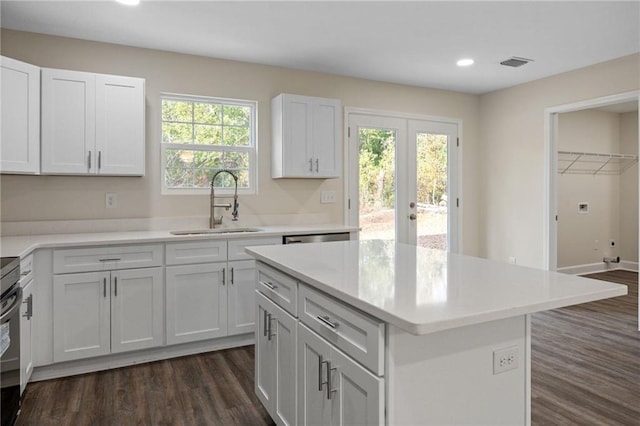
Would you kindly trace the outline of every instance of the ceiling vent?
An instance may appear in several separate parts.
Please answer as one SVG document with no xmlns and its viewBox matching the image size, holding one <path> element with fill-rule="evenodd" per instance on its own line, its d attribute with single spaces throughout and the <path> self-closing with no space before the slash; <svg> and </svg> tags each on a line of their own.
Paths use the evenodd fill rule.
<svg viewBox="0 0 640 426">
<path fill-rule="evenodd" d="M 510 67 L 519 67 L 533 61 L 532 59 L 528 59 L 519 57 L 512 57 L 512 58 L 505 60 L 499 63 L 502 65 Z"/>
</svg>

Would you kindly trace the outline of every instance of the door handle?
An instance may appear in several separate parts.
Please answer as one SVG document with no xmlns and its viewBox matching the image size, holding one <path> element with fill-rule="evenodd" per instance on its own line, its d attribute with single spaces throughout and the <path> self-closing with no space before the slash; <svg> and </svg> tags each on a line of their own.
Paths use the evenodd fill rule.
<svg viewBox="0 0 640 426">
<path fill-rule="evenodd" d="M 117 292 L 118 288 L 118 280 L 116 275 L 114 278 L 114 285 L 115 289 L 114 287 L 115 296 L 117 296 L 118 290 Z"/>
<path fill-rule="evenodd" d="M 409 205 L 410 208 L 414 208 L 416 207 L 416 203 L 414 202 L 410 202 Z"/>
<path fill-rule="evenodd" d="M 231 277 L 230 275 L 230 280 L 231 284 L 234 284 L 234 269 L 232 266 L 230 269 Z"/>
<path fill-rule="evenodd" d="M 107 277 L 103 278 L 103 297 L 107 298 L 106 289 L 106 278 Z"/>
<path fill-rule="evenodd" d="M 88 161 L 87 159 L 88 165 L 88 169 L 90 172 L 92 164 L 91 159 L 91 151 L 89 151 L 88 154 Z"/>
<path fill-rule="evenodd" d="M 310 167 L 309 165 L 309 171 L 312 172 L 313 172 L 313 160 L 311 157 L 309 160 Z"/>
<path fill-rule="evenodd" d="M 413 213 L 411 213 L 408 217 L 410 220 L 415 221 L 417 219 L 417 215 Z"/>
<path fill-rule="evenodd" d="M 319 172 L 319 159 L 316 159 L 316 172 Z"/>
<path fill-rule="evenodd" d="M 269 318 L 268 323 L 269 321 L 268 330 L 268 340 L 271 340 L 272 337 L 277 335 L 277 333 L 272 333 L 272 321 L 277 320 L 277 317 L 272 317 L 271 313 L 270 315 L 269 313 Z"/>
<path fill-rule="evenodd" d="M 222 283 L 223 287 L 225 285 L 226 277 L 226 268 L 223 268 L 222 271 Z"/>
<path fill-rule="evenodd" d="M 99 151 L 98 154 L 98 169 L 101 169 L 101 151 Z"/>
</svg>

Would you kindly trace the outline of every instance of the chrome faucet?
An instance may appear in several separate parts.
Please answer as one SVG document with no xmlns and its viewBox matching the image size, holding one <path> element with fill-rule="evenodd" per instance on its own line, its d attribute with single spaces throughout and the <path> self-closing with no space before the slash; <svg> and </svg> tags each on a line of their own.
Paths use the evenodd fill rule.
<svg viewBox="0 0 640 426">
<path fill-rule="evenodd" d="M 213 176 L 211 180 L 210 205 L 210 221 L 209 226 L 213 229 L 216 224 L 222 224 L 222 216 L 220 216 L 219 220 L 215 218 L 214 211 L 214 207 L 223 207 L 228 210 L 233 207 L 232 216 L 232 221 L 238 221 L 238 207 L 239 207 L 237 191 L 238 189 L 238 178 L 235 174 L 228 170 L 223 169 L 216 172 Z M 216 177 L 220 174 L 225 172 L 230 174 L 234 180 L 235 185 L 234 198 L 233 205 L 229 203 L 223 204 L 215 204 L 215 193 L 214 182 Z"/>
</svg>

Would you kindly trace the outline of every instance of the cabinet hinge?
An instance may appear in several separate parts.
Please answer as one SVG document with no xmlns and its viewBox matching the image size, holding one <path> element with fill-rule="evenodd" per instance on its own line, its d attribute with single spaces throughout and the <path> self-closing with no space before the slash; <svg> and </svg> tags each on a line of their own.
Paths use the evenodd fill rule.
<svg viewBox="0 0 640 426">
<path fill-rule="evenodd" d="M 459 207 L 459 198 L 456 198 L 456 207 Z"/>
<path fill-rule="evenodd" d="M 457 147 L 459 147 L 459 139 L 457 136 L 456 140 L 457 138 Z"/>
</svg>

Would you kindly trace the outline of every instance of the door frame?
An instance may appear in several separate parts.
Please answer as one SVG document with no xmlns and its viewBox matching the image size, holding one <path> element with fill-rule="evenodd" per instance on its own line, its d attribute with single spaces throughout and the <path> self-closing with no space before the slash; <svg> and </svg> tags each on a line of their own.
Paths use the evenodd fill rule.
<svg viewBox="0 0 640 426">
<path fill-rule="evenodd" d="M 457 150 L 449 164 L 455 165 L 455 174 L 452 179 L 447 179 L 452 185 L 449 190 L 456 195 L 457 201 L 455 210 L 451 208 L 447 214 L 455 214 L 451 221 L 453 229 L 455 225 L 456 240 L 451 242 L 449 249 L 450 253 L 463 253 L 463 233 L 462 214 L 463 198 L 462 183 L 463 173 L 462 169 L 463 159 L 463 120 L 456 118 L 393 111 L 345 106 L 344 110 L 343 129 L 344 140 L 347 142 L 343 144 L 343 168 L 344 184 L 343 188 L 344 218 L 344 223 L 353 226 L 357 226 L 353 222 L 353 217 L 351 213 L 350 204 L 352 179 L 349 172 L 353 160 L 349 155 L 349 114 L 356 114 L 376 116 L 409 120 L 416 120 L 440 122 L 457 125 L 458 139 Z"/>
<path fill-rule="evenodd" d="M 607 96 L 571 103 L 545 108 L 544 113 L 545 138 L 544 153 L 544 174 L 543 209 L 543 269 L 553 271 L 557 270 L 557 234 L 558 230 L 556 217 L 558 208 L 557 193 L 558 180 L 556 171 L 558 143 L 558 114 L 563 113 L 589 109 L 636 100 L 640 104 L 640 90 L 636 90 Z"/>
</svg>

